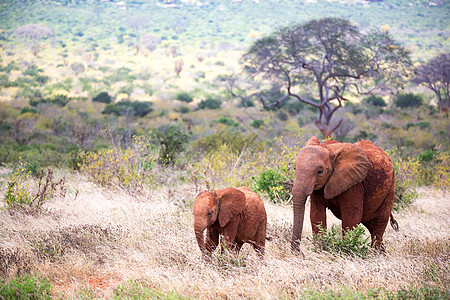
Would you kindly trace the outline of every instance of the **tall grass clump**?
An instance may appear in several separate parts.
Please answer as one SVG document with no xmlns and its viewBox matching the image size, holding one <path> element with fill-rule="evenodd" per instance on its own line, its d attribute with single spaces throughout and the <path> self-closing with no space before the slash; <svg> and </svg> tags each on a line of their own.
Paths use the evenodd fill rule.
<svg viewBox="0 0 450 300">
<path fill-rule="evenodd" d="M 157 161 L 157 157 L 151 147 L 151 144 L 148 138 L 141 136 L 134 136 L 131 143 L 131 146 L 125 149 L 118 147 L 111 149 L 103 149 L 97 152 L 91 151 L 83 151 L 79 153 L 80 159 L 79 168 L 81 173 L 85 174 L 90 180 L 103 186 L 110 186 L 115 185 L 130 191 L 138 191 L 146 185 L 151 185 L 156 183 L 156 174 L 154 170 Z"/>
<path fill-rule="evenodd" d="M 365 237 L 365 228 L 360 224 L 353 229 L 345 232 L 345 235 L 341 236 L 341 230 L 337 226 L 333 226 L 330 230 L 323 228 L 319 223 L 319 233 L 315 236 L 313 246 L 315 251 L 325 251 L 331 253 L 343 254 L 354 257 L 366 258 L 368 256 L 370 249 L 370 236 Z"/>
<path fill-rule="evenodd" d="M 430 185 L 445 192 L 447 192 L 450 188 L 450 152 L 444 150 L 442 145 L 438 145 L 440 146 L 436 146 L 434 150 L 428 150 L 421 153 L 418 158 L 421 163 L 422 179 L 425 185 Z"/>
<path fill-rule="evenodd" d="M 409 157 L 405 158 L 405 159 L 400 156 L 398 151 L 399 150 L 395 149 L 391 151 L 385 151 L 390 156 L 394 166 L 396 183 L 394 204 L 393 209 L 397 211 L 400 209 L 409 207 L 409 205 L 418 197 L 417 190 L 418 185 L 419 187 L 421 173 L 420 172 L 420 163 L 418 159 Z"/>
</svg>

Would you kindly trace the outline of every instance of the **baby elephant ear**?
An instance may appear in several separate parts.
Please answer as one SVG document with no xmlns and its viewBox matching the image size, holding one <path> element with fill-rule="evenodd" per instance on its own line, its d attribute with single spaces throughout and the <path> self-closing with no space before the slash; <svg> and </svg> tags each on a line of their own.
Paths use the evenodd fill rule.
<svg viewBox="0 0 450 300">
<path fill-rule="evenodd" d="M 246 199 L 244 193 L 236 189 L 232 188 L 225 188 L 227 189 L 217 190 L 216 193 L 219 199 L 219 207 L 220 205 L 219 214 L 219 223 L 221 227 L 224 227 L 232 218 L 243 210 L 246 204 Z"/>
<path fill-rule="evenodd" d="M 371 164 L 362 148 L 353 144 L 343 143 L 329 144 L 325 147 L 330 151 L 330 158 L 334 166 L 333 171 L 324 188 L 324 196 L 327 200 L 333 198 L 342 193 L 354 185 L 364 180 L 366 177 Z"/>
</svg>

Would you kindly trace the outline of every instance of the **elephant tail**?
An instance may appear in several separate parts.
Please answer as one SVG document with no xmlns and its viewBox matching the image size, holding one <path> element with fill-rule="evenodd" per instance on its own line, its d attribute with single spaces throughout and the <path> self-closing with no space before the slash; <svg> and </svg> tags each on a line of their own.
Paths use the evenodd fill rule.
<svg viewBox="0 0 450 300">
<path fill-rule="evenodd" d="M 392 227 L 395 231 L 399 231 L 399 227 L 398 223 L 394 218 L 391 212 L 390 217 L 390 223 Z"/>
</svg>

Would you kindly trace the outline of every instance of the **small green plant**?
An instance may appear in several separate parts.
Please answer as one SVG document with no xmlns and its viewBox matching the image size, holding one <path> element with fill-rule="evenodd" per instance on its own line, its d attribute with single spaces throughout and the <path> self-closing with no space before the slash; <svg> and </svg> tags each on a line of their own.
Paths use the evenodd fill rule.
<svg viewBox="0 0 450 300">
<path fill-rule="evenodd" d="M 277 170 L 270 168 L 260 174 L 259 176 L 253 177 L 254 184 L 253 185 L 253 190 L 265 196 L 273 203 L 284 203 L 290 199 L 291 190 L 292 190 L 293 183 L 288 177 L 281 173 Z"/>
<path fill-rule="evenodd" d="M 8 283 L 0 283 L 0 299 L 9 300 L 15 300 L 40 299 L 52 299 L 52 288 L 50 280 L 43 278 L 39 275 L 27 275 L 29 274 L 16 278 L 12 280 Z"/>
<path fill-rule="evenodd" d="M 370 236 L 364 238 L 365 232 L 365 228 L 360 224 L 353 229 L 345 232 L 344 236 L 341 235 L 341 230 L 337 226 L 333 226 L 330 230 L 323 228 L 319 223 L 319 233 L 314 238 L 314 250 L 325 251 L 330 253 L 334 253 L 348 255 L 354 257 L 366 258 L 368 256 L 370 248 Z"/>
</svg>

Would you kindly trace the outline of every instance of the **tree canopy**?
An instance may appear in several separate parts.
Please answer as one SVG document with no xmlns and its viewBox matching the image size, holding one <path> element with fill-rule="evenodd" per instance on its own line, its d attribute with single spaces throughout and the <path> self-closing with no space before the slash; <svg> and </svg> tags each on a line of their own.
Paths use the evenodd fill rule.
<svg viewBox="0 0 450 300">
<path fill-rule="evenodd" d="M 449 91 L 450 87 L 450 53 L 443 53 L 433 58 L 428 62 L 423 64 L 416 68 L 415 72 L 415 76 L 412 81 L 417 84 L 422 84 L 434 92 L 437 98 L 440 108 L 442 112 L 447 112 L 450 106 L 450 95 Z"/>
<path fill-rule="evenodd" d="M 380 89 L 386 90 L 398 83 L 410 62 L 409 55 L 406 50 L 395 42 L 388 32 L 374 30 L 367 33 L 360 32 L 358 28 L 347 20 L 338 18 L 324 18 L 282 28 L 270 35 L 257 40 L 243 56 L 244 71 L 255 81 L 264 81 L 282 91 L 283 95 L 276 99 L 263 97 L 264 92 L 260 90 L 251 95 L 258 97 L 265 107 L 273 106 L 290 97 L 317 108 L 320 112 L 315 122 L 324 137 L 329 137 L 335 129 L 339 127 L 342 120 L 335 123 L 331 122 L 333 114 L 340 108 L 350 93 L 367 93 Z M 319 102 L 305 96 L 312 91 Z"/>
</svg>

